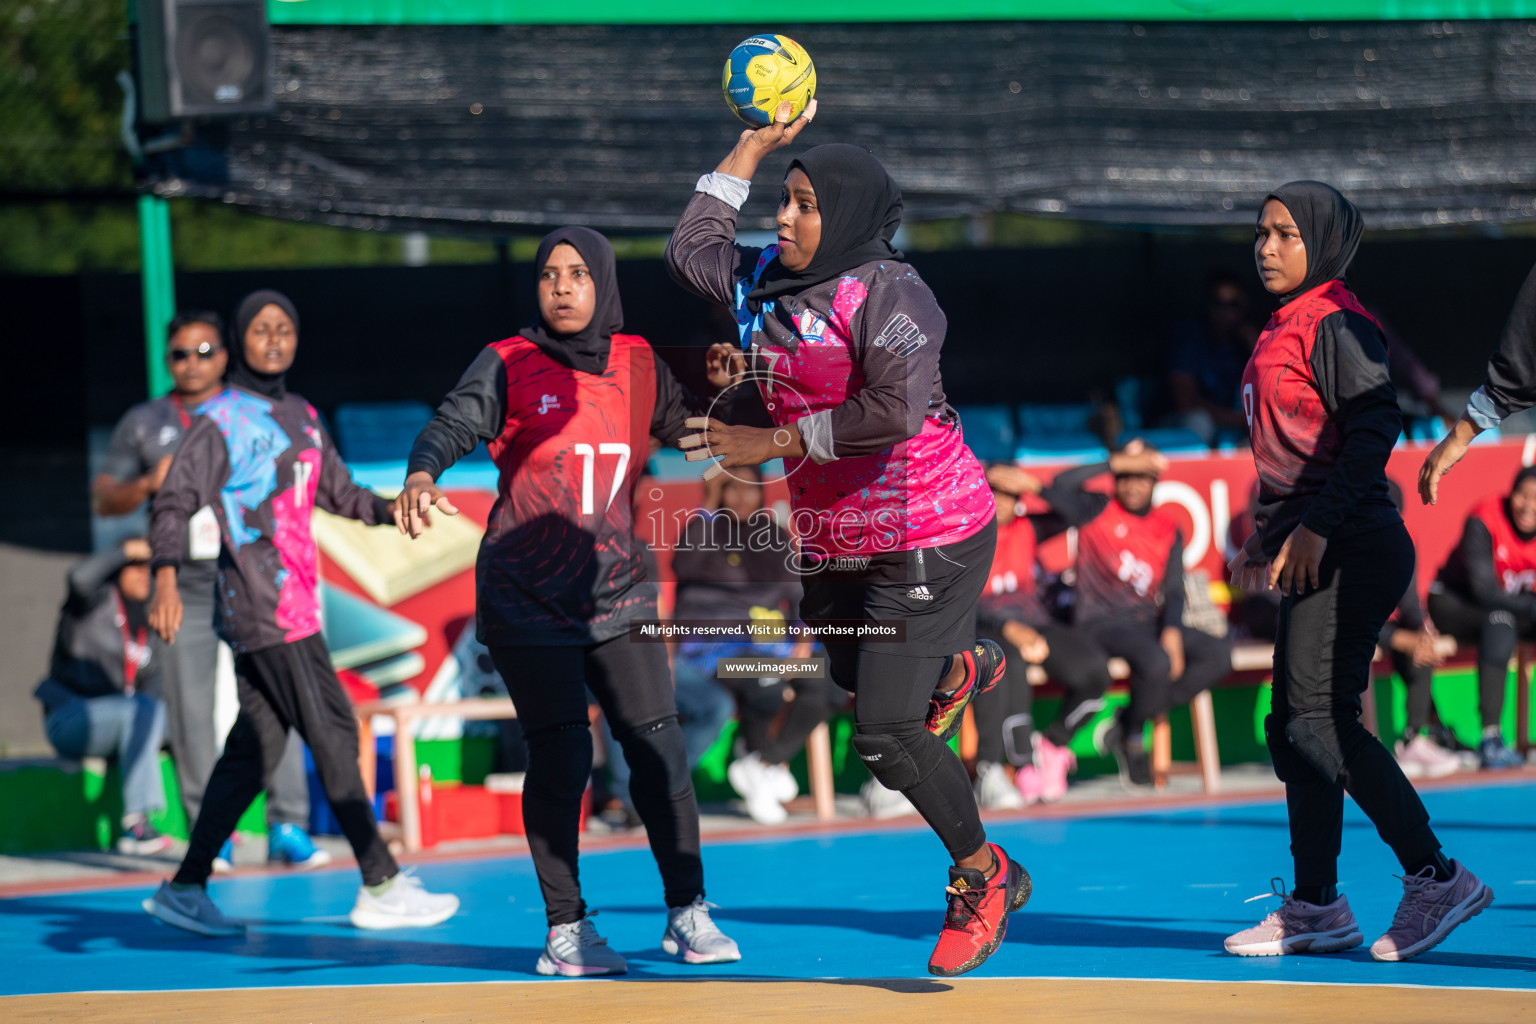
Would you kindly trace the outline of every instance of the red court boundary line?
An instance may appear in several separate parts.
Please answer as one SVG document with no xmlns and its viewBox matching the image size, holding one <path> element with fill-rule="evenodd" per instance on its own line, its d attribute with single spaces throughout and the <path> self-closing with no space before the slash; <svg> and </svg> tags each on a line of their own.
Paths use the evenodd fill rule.
<svg viewBox="0 0 1536 1024">
<path fill-rule="evenodd" d="M 1120 799 L 1037 805 L 1017 811 L 988 812 L 987 821 L 1008 824 L 1158 813 L 1207 807 L 1227 807 L 1272 803 L 1283 797 L 1283 787 L 1277 784 L 1233 793 L 1162 796 L 1128 795 Z M 746 825 L 712 831 L 703 836 L 704 845 L 773 841 L 813 836 L 903 831 L 925 828 L 909 815 L 890 819 L 850 818 L 832 822 L 811 821 L 777 826 Z M 166 871 L 156 870 L 74 879 L 43 880 L 0 887 L 0 899 L 137 887 L 152 887 L 167 876 Z M 1459 772 L 1443 778 L 1414 780 L 1416 790 L 1429 791 L 1522 786 L 1536 781 L 1536 771 L 1528 767 L 1498 772 Z M 502 850 L 482 848 L 419 852 L 401 860 L 401 866 L 528 857 L 526 846 Z M 648 847 L 643 830 L 619 836 L 583 836 L 581 847 L 583 853 Z M 217 878 L 285 876 L 301 873 L 285 867 L 249 867 Z M 318 874 L 341 870 L 356 871 L 356 861 L 345 857 L 302 874 Z"/>
</svg>

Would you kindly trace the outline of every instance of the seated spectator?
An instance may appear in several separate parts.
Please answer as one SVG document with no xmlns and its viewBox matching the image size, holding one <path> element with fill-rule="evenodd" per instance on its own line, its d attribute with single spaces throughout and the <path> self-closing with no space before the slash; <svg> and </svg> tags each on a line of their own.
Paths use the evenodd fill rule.
<svg viewBox="0 0 1536 1024">
<path fill-rule="evenodd" d="M 1061 473 L 1051 485 L 1050 502 L 1063 519 L 1078 528 L 1075 623 L 1111 655 L 1124 658 L 1130 665 L 1130 698 L 1104 739 L 1104 749 L 1116 757 L 1124 783 L 1135 790 L 1153 783 L 1144 740 L 1144 724 L 1210 688 L 1231 670 L 1231 643 L 1183 625 L 1184 597 L 1183 540 L 1176 521 L 1151 505 L 1156 481 L 1167 460 L 1136 440 L 1104 463 L 1080 467 Z M 1082 483 L 1106 470 L 1114 474 L 1113 495 L 1083 491 Z"/>
<path fill-rule="evenodd" d="M 678 584 L 675 620 L 711 620 L 781 626 L 797 621 L 801 587 L 793 565 L 794 546 L 764 508 L 759 467 L 737 467 L 705 484 L 704 514 L 690 519 L 671 565 Z M 797 795 L 798 787 L 786 764 L 831 712 L 833 692 L 831 678 L 748 678 L 716 681 L 717 660 L 727 657 L 810 657 L 813 644 L 784 640 L 713 643 L 686 641 L 679 645 L 673 662 L 681 704 L 683 688 L 728 687 L 735 696 L 744 751 L 728 768 L 728 781 L 743 798 L 749 815 L 759 823 L 775 824 L 788 818 L 783 804 Z M 789 699 L 790 706 L 776 734 L 772 729 Z"/>
<path fill-rule="evenodd" d="M 121 777 L 123 809 L 118 851 L 129 854 L 150 854 L 166 849 L 171 842 L 152 827 L 147 816 L 166 807 L 159 757 L 166 720 L 164 705 L 158 697 L 161 669 L 161 645 L 148 628 L 146 604 L 151 593 L 150 544 L 140 537 L 81 561 L 69 572 L 67 596 L 59 620 L 49 673 L 34 692 L 44 708 L 44 732 L 60 756 L 118 758 Z"/>
<path fill-rule="evenodd" d="M 1250 318 L 1250 301 L 1244 282 L 1231 272 L 1220 268 L 1206 276 L 1204 310 L 1175 324 L 1170 341 L 1167 384 L 1174 412 L 1167 418 L 1168 425 L 1187 427 L 1208 444 L 1215 444 L 1222 430 L 1230 430 L 1246 436 L 1247 426 L 1239 401 L 1240 382 L 1259 332 Z"/>
<path fill-rule="evenodd" d="M 1536 511 L 1536 467 L 1526 467 L 1517 474 L 1509 494 L 1490 496 L 1475 506 L 1467 518 L 1461 539 L 1440 571 L 1429 595 L 1429 612 L 1440 629 L 1465 644 L 1478 645 L 1479 708 L 1483 732 L 1477 753 L 1484 769 L 1514 768 L 1524 763 L 1520 754 L 1506 745 L 1500 733 L 1509 663 L 1520 640 L 1536 639 Z"/>
<path fill-rule="evenodd" d="M 1015 466 L 995 465 L 986 470 L 997 508 L 998 538 L 990 578 L 978 605 L 977 634 L 1000 643 L 1008 658 L 1002 682 L 974 700 L 977 733 L 976 798 L 983 809 L 1007 809 L 1060 798 L 1066 792 L 1068 776 L 1077 766 L 1069 745 L 1073 736 L 1104 704 L 1103 695 L 1111 683 L 1105 651 L 1082 630 L 1053 620 L 1036 594 L 1036 544 L 1067 529 L 1056 514 L 1019 515 L 1021 495 L 1043 493 L 1039 480 Z M 1059 714 L 1043 731 L 1036 734 L 1028 672 L 1030 664 L 1038 664 L 1066 691 Z M 1005 763 L 1016 769 L 1010 781 Z"/>
</svg>

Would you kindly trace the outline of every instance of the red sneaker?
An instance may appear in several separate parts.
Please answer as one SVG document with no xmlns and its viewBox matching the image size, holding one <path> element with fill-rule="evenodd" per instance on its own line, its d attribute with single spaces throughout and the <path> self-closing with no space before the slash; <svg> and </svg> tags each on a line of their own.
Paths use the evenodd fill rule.
<svg viewBox="0 0 1536 1024">
<path fill-rule="evenodd" d="M 951 867 L 949 871 L 948 908 L 944 926 L 928 965 L 931 975 L 957 976 L 975 969 L 997 949 L 1005 935 L 1008 915 L 1021 909 L 1029 900 L 1032 890 L 1029 873 L 995 844 L 989 844 L 999 866 L 993 877 L 987 880 L 980 870 Z"/>
<path fill-rule="evenodd" d="M 961 683 L 954 691 L 942 694 L 937 693 L 931 698 L 925 724 L 928 730 L 942 740 L 948 741 L 958 732 L 966 709 L 975 697 L 992 689 L 1003 676 L 1006 660 L 1002 648 L 992 640 L 980 639 L 973 648 L 957 655 L 962 661 L 965 673 Z"/>
</svg>

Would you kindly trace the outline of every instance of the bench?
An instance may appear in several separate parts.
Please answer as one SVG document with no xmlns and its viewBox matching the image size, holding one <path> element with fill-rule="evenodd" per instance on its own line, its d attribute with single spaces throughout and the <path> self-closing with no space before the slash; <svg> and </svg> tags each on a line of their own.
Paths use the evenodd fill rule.
<svg viewBox="0 0 1536 1024">
<path fill-rule="evenodd" d="M 478 698 L 442 703 L 398 704 L 381 701 L 368 701 L 353 706 L 359 732 L 359 766 L 370 801 L 374 795 L 377 765 L 372 719 L 376 714 L 391 718 L 394 724 L 394 774 L 399 810 L 401 840 L 406 851 L 414 853 L 422 849 L 419 792 L 420 779 L 415 750 L 414 723 L 421 718 L 451 717 L 469 720 L 492 720 L 515 719 L 517 715 L 513 702 L 507 698 Z M 829 726 L 823 721 L 808 737 L 806 745 L 808 775 L 817 817 L 824 822 L 835 818 L 833 767 Z"/>
<path fill-rule="evenodd" d="M 1196 757 L 1193 767 L 1172 762 L 1171 730 L 1166 713 L 1154 719 L 1150 759 L 1155 788 L 1165 788 L 1169 775 L 1192 771 L 1200 776 L 1204 793 L 1218 793 L 1221 787 L 1219 745 L 1216 733 L 1213 701 L 1209 690 L 1195 696 L 1189 706 Z M 1270 680 L 1273 664 L 1273 644 L 1260 641 L 1239 641 L 1233 645 L 1232 670 L 1219 685 L 1224 687 L 1252 685 Z M 1109 673 L 1117 689 L 1123 689 L 1130 676 L 1129 664 L 1123 659 L 1115 657 L 1108 660 Z M 1379 733 L 1375 702 L 1368 693 L 1363 703 L 1362 722 L 1374 733 Z M 1390 676 L 1392 671 L 1390 659 L 1378 651 L 1372 666 L 1373 680 Z M 1032 687 L 1047 689 L 1052 685 L 1042 666 L 1031 665 L 1027 674 Z M 1458 648 L 1454 639 L 1442 635 L 1437 642 L 1440 653 L 1450 660 L 1458 655 Z M 1526 721 L 1527 686 L 1517 686 L 1518 713 L 1522 722 Z M 1518 668 L 1520 681 L 1527 678 L 1525 661 Z M 1521 658 L 1525 659 L 1527 645 L 1521 645 Z M 1522 729 L 1518 741 L 1528 741 Z"/>
</svg>

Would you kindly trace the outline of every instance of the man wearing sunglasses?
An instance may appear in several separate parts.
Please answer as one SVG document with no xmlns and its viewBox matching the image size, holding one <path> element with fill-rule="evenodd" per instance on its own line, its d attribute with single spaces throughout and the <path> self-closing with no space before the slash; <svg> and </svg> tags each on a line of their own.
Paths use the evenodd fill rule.
<svg viewBox="0 0 1536 1024">
<path fill-rule="evenodd" d="M 106 458 L 92 485 L 93 507 L 99 516 L 132 515 L 158 492 L 179 446 L 200 405 L 222 391 L 227 360 L 223 322 L 215 312 L 192 310 L 179 312 L 169 325 L 166 358 L 174 389 L 169 394 L 132 407 L 115 427 Z M 195 821 L 218 753 L 214 711 L 219 642 L 212 625 L 221 534 L 212 509 L 205 507 L 191 518 L 188 545 L 178 578 L 185 611 L 182 630 L 167 653 L 163 684 L 169 739 L 188 822 Z M 269 859 L 312 868 L 330 861 L 329 854 L 313 845 L 305 829 L 310 812 L 301 741 L 291 733 L 288 747 L 272 779 L 268 795 Z M 233 854 L 233 844 L 226 844 L 215 867 L 226 871 Z"/>
</svg>

